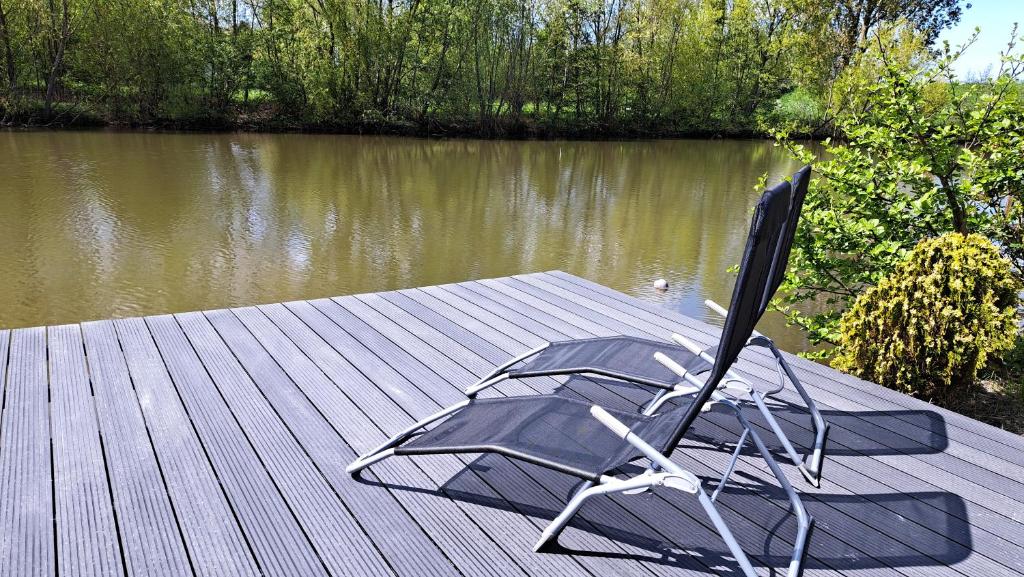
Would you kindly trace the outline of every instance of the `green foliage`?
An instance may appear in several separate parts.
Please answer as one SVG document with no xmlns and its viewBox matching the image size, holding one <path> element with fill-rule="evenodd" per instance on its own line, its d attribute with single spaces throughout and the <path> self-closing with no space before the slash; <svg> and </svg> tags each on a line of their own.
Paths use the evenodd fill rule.
<svg viewBox="0 0 1024 577">
<path fill-rule="evenodd" d="M 949 232 L 980 233 L 992 240 L 1012 262 L 1014 274 L 1024 278 L 1024 137 L 1024 101 L 1017 90 L 1024 67 L 1020 54 L 1008 56 L 997 76 L 975 84 L 958 81 L 950 68 L 960 53 L 946 48 L 935 58 L 923 51 L 895 54 L 881 41 L 856 66 L 880 70 L 881 78 L 852 71 L 846 81 L 852 93 L 840 99 L 848 106 L 836 116 L 835 124 L 846 137 L 841 143 L 826 142 L 820 160 L 805 147 L 784 141 L 802 161 L 815 163 L 816 178 L 811 185 L 790 262 L 791 268 L 780 305 L 794 322 L 807 329 L 813 343 L 838 343 L 838 318 L 861 292 L 893 271 L 920 239 L 935 237 Z"/>
<path fill-rule="evenodd" d="M 922 241 L 886 276 L 856 299 L 853 305 L 842 317 L 839 324 L 840 340 L 832 365 L 866 379 L 907 393 L 948 402 L 960 397 L 974 385 L 978 371 L 993 357 L 1013 348 L 1017 336 L 1018 294 L 1022 286 L 1011 270 L 1011 265 L 988 240 L 978 234 L 964 235 L 954 233 Z"/>
<path fill-rule="evenodd" d="M 784 129 L 791 134 L 813 134 L 824 124 L 824 112 L 820 99 L 802 87 L 798 87 L 792 91 L 778 98 L 773 106 L 761 123 L 765 130 Z"/>
<path fill-rule="evenodd" d="M 291 126 L 407 126 L 499 133 L 515 130 L 586 133 L 747 133 L 764 128 L 757 122 L 777 108 L 781 120 L 805 123 L 814 107 L 810 94 L 824 94 L 860 41 L 850 44 L 846 5 L 864 16 L 856 26 L 871 28 L 904 14 L 928 30 L 944 27 L 957 0 L 854 1 L 841 7 L 811 0 L 393 0 L 386 2 L 279 0 L 248 2 L 220 0 L 0 0 L 0 69 L 14 80 L 0 83 L 0 107 L 15 114 L 23 101 L 46 101 L 43 122 L 68 122 L 64 111 L 86 109 L 113 122 L 216 122 L 258 118 Z M 270 97 L 252 102 L 246 95 L 258 91 Z"/>
</svg>

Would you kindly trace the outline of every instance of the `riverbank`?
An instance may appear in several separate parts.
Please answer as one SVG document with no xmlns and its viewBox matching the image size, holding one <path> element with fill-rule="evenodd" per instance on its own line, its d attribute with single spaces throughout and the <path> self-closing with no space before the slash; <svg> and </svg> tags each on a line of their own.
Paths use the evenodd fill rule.
<svg viewBox="0 0 1024 577">
<path fill-rule="evenodd" d="M 441 121 L 434 118 L 420 119 L 374 116 L 355 119 L 340 118 L 329 121 L 314 121 L 276 113 L 271 107 L 241 108 L 228 116 L 199 116 L 156 118 L 145 120 L 112 117 L 63 103 L 49 116 L 44 115 L 42 105 L 23 107 L 14 113 L 0 108 L 0 127 L 12 129 L 41 129 L 64 130 L 100 129 L 182 132 L 240 132 L 375 135 L 501 139 L 563 139 L 582 140 L 688 138 L 714 139 L 725 138 L 773 138 L 766 127 L 742 126 L 711 128 L 700 125 L 698 121 L 675 118 L 656 123 L 645 121 L 602 123 L 576 120 L 565 117 L 557 118 L 525 115 L 518 118 L 495 118 L 483 123 L 479 121 Z M 793 136 L 811 139 L 822 139 L 829 136 L 824 129 Z"/>
</svg>

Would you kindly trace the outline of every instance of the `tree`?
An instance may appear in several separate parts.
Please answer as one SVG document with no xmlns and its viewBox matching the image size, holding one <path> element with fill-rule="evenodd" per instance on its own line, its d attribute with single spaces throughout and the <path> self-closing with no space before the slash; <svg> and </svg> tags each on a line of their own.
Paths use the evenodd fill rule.
<svg viewBox="0 0 1024 577">
<path fill-rule="evenodd" d="M 818 177 L 812 184 L 796 239 L 783 303 L 792 321 L 807 329 L 813 342 L 836 342 L 838 317 L 865 288 L 879 283 L 919 240 L 952 232 L 985 234 L 1012 260 L 1017 278 L 1024 278 L 1021 201 L 1024 191 L 1024 137 L 1021 130 L 1024 106 L 1019 87 L 1024 64 L 1012 41 L 997 76 L 978 83 L 960 82 L 951 67 L 962 52 L 945 47 L 934 59 L 923 54 L 924 65 L 913 64 L 917 60 L 895 61 L 880 36 L 875 48 L 864 55 L 862 66 L 882 66 L 881 79 L 854 81 L 854 97 L 847 99 L 849 109 L 838 114 L 836 122 L 846 139 L 843 143 L 827 143 L 821 159 L 794 142 L 784 141 L 804 162 L 814 162 Z M 794 305 L 813 302 L 812 313 L 800 312 Z"/>
<path fill-rule="evenodd" d="M 890 25 L 902 20 L 908 22 L 924 35 L 927 44 L 932 44 L 941 31 L 954 25 L 959 21 L 963 11 L 960 0 L 841 0 L 835 4 L 834 25 L 841 34 L 843 42 L 841 57 L 843 66 L 846 66 L 857 52 L 865 50 L 870 36 L 881 25 Z M 971 5 L 967 4 L 965 8 L 969 9 Z"/>
</svg>

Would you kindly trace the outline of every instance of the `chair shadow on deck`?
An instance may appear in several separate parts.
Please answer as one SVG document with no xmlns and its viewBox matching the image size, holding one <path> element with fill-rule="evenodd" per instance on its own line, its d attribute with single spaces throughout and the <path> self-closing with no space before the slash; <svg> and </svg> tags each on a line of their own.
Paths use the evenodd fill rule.
<svg viewBox="0 0 1024 577">
<path fill-rule="evenodd" d="M 845 494 L 804 491 L 798 486 L 807 508 L 818 524 L 810 544 L 807 570 L 827 567 L 838 571 L 892 567 L 937 567 L 955 564 L 971 554 L 972 536 L 965 503 L 956 493 L 940 492 Z M 657 495 L 602 497 L 589 501 L 569 526 L 627 545 L 621 548 L 607 542 L 585 541 L 564 538 L 556 552 L 692 567 L 698 562 L 717 571 L 739 574 L 723 542 L 711 527 L 702 509 L 691 496 L 670 490 L 658 490 Z M 399 490 L 423 492 L 534 517 L 537 534 L 523 537 L 528 544 L 565 505 L 580 480 L 547 469 L 493 455 L 481 455 L 437 490 L 405 486 L 393 479 L 360 481 Z M 762 468 L 755 477 L 740 468 L 719 498 L 725 518 L 754 564 L 770 568 L 773 575 L 785 575 L 797 526 L 785 494 Z M 822 413 L 832 425 L 828 457 L 861 457 L 939 453 L 947 448 L 945 421 L 939 413 L 925 410 L 848 412 L 829 410 Z M 716 486 L 720 472 L 699 462 L 701 451 L 715 451 L 727 457 L 740 433 L 734 417 L 711 412 L 699 419 L 673 455 L 675 460 L 704 478 L 707 491 Z M 598 403 L 609 408 L 634 411 L 653 396 L 653 390 L 604 378 L 572 376 L 551 392 Z M 807 412 L 800 406 L 772 400 L 772 409 L 789 438 L 800 446 L 812 436 Z M 761 435 L 780 463 L 787 464 L 775 437 L 767 431 Z M 764 426 L 763 418 L 753 407 L 745 414 L 754 423 Z M 744 454 L 759 460 L 749 446 Z"/>
<path fill-rule="evenodd" d="M 972 540 L 965 503 L 958 495 L 943 492 L 848 495 L 821 493 L 804 496 L 805 505 L 818 523 L 810 545 L 807 570 L 828 567 L 839 571 L 893 567 L 939 567 L 955 564 L 971 554 Z M 594 498 L 569 525 L 576 530 L 600 535 L 627 546 L 620 548 L 604 540 L 581 548 L 569 531 L 551 553 L 640 561 L 647 563 L 693 567 L 697 558 L 716 571 L 738 572 L 725 546 L 712 530 L 702 509 L 690 495 L 659 489 L 656 494 Z M 532 465 L 513 462 L 497 454 L 479 456 L 438 489 L 411 488 L 394 479 L 374 480 L 364 478 L 361 482 L 394 490 L 426 493 L 535 518 L 537 534 L 524 536 L 523 543 L 530 543 L 559 512 L 579 480 Z M 718 499 L 724 516 L 754 564 L 770 568 L 773 575 L 785 575 L 796 525 L 783 492 L 771 481 L 738 473 Z M 717 479 L 705 478 L 705 487 L 714 486 Z"/>
</svg>

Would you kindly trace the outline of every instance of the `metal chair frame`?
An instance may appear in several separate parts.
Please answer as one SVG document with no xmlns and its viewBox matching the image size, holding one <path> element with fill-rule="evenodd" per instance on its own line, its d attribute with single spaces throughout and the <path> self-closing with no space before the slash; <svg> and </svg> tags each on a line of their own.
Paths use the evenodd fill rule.
<svg viewBox="0 0 1024 577">
<path fill-rule="evenodd" d="M 590 414 L 615 434 L 640 451 L 651 462 L 644 472 L 625 479 L 603 474 L 598 482 L 584 480 L 565 507 L 544 529 L 533 550 L 539 551 L 555 540 L 587 500 L 598 495 L 643 493 L 658 487 L 672 488 L 695 496 L 746 577 L 757 577 L 752 565 L 714 504 L 734 470 L 745 442 L 749 439 L 759 452 L 788 498 L 797 520 L 797 534 L 786 577 L 798 577 L 802 574 L 808 544 L 814 523 L 788 479 L 744 414 L 739 404 L 716 391 L 703 410 L 720 405 L 731 411 L 743 429 L 727 468 L 712 494 L 708 495 L 697 476 L 672 461 L 599 406 L 592 405 Z M 471 403 L 470 399 L 455 404 L 423 419 L 394 435 L 384 443 L 359 457 L 346 468 L 346 472 L 354 477 L 367 467 L 395 455 L 394 447 L 426 431 L 428 426 L 460 411 Z M 696 394 L 703 385 L 695 376 L 670 360 L 670 368 L 692 385 L 687 390 L 681 387 L 665 394 L 655 403 L 651 403 L 643 412 L 653 416 L 664 403 L 673 398 Z M 738 376 L 730 375 L 729 380 L 744 383 Z"/>
</svg>

